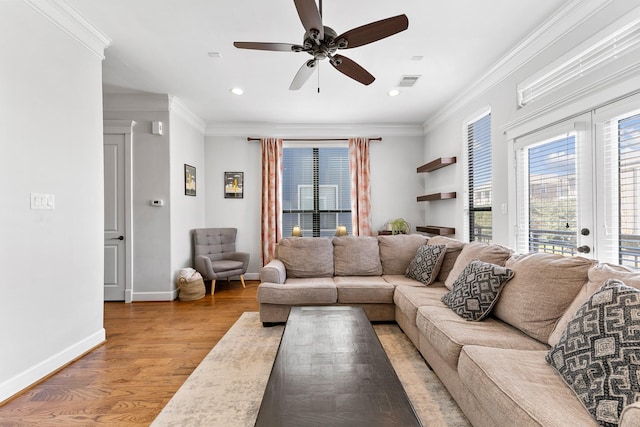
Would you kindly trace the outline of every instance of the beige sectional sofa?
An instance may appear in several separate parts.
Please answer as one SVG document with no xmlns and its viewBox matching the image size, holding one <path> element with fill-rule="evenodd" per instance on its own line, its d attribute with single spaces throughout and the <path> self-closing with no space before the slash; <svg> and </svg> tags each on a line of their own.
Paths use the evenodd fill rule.
<svg viewBox="0 0 640 427">
<path fill-rule="evenodd" d="M 474 426 L 595 426 L 599 425 L 558 372 L 547 360 L 552 356 L 550 350 L 566 343 L 575 344 L 565 330 L 575 328 L 584 303 L 610 278 L 620 279 L 626 285 L 640 289 L 640 274 L 624 267 L 598 263 L 589 259 L 540 253 L 514 254 L 510 249 L 496 244 L 466 243 L 440 236 L 429 239 L 418 234 L 370 237 L 306 238 L 286 238 L 278 244 L 276 258 L 261 269 L 261 283 L 258 289 L 261 321 L 266 324 L 286 321 L 290 307 L 298 305 L 361 305 L 371 321 L 396 321 L 449 391 Z M 513 277 L 502 286 L 487 312 L 489 316 L 479 321 L 467 321 L 442 302 L 442 297 L 456 287 L 473 260 L 507 268 Z M 404 275 L 419 249 L 425 244 L 446 249 L 433 273 L 434 282 L 428 285 Z M 621 426 L 640 426 L 640 401 L 626 406 L 618 419 Z M 611 405 L 602 404 L 598 413 L 603 425 L 617 425 L 618 413 L 611 414 Z M 620 368 L 632 370 L 637 385 L 640 375 L 640 352 L 631 349 L 629 366 Z M 630 315 L 640 322 L 640 310 L 631 310 Z"/>
</svg>

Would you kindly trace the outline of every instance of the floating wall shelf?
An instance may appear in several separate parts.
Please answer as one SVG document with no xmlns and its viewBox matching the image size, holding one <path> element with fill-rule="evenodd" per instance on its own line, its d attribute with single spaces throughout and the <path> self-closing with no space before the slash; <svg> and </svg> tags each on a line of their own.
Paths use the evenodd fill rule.
<svg viewBox="0 0 640 427">
<path fill-rule="evenodd" d="M 417 173 L 431 172 L 450 165 L 456 163 L 457 159 L 456 157 L 441 157 L 417 168 Z"/>
<path fill-rule="evenodd" d="M 438 193 L 435 193 L 427 195 L 417 197 L 417 201 L 419 202 L 428 201 L 434 201 L 441 200 L 452 199 L 456 198 L 456 192 L 442 192 Z"/>
<path fill-rule="evenodd" d="M 416 231 L 434 235 L 455 235 L 455 228 L 451 227 L 433 226 L 416 226 Z"/>
</svg>

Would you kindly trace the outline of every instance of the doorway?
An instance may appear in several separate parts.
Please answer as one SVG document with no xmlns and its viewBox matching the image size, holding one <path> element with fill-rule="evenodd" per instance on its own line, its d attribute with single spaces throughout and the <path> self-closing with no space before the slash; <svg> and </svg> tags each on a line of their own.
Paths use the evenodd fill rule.
<svg viewBox="0 0 640 427">
<path fill-rule="evenodd" d="M 135 121 L 111 120 L 104 120 L 104 137 L 103 142 L 104 158 L 104 301 L 123 301 L 128 303 L 132 302 L 132 205 L 131 156 L 132 132 Z"/>
</svg>

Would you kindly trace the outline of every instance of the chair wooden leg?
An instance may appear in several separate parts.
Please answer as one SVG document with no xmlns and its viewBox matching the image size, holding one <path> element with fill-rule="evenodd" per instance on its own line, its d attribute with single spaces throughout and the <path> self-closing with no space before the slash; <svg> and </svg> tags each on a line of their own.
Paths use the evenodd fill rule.
<svg viewBox="0 0 640 427">
<path fill-rule="evenodd" d="M 216 280 L 214 279 L 212 279 L 211 282 L 211 295 L 214 295 L 215 287 Z"/>
<path fill-rule="evenodd" d="M 246 288 L 245 284 L 244 277 L 243 275 L 238 276 L 240 277 L 240 280 L 242 284 L 243 289 L 244 288 Z"/>
</svg>

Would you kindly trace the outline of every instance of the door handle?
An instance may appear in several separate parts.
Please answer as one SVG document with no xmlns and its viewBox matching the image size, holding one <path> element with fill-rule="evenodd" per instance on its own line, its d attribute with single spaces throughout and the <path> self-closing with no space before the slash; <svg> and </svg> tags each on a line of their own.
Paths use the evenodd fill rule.
<svg viewBox="0 0 640 427">
<path fill-rule="evenodd" d="M 577 251 L 580 253 L 590 253 L 591 250 L 589 246 L 585 245 L 579 247 L 577 247 Z"/>
<path fill-rule="evenodd" d="M 115 237 L 108 240 L 120 240 L 120 241 L 124 240 L 124 236 L 120 235 L 122 236 Z"/>
</svg>

